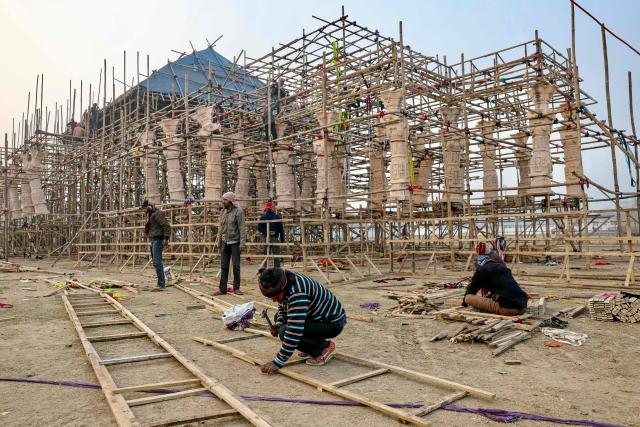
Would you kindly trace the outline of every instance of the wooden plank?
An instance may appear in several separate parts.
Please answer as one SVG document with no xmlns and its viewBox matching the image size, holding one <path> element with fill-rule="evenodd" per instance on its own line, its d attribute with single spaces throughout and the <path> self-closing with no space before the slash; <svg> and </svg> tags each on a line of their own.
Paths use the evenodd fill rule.
<svg viewBox="0 0 640 427">
<path fill-rule="evenodd" d="M 100 384 L 108 404 L 118 425 L 122 427 L 129 426 L 139 426 L 140 424 L 122 396 L 114 394 L 113 390 L 117 388 L 113 379 L 106 368 L 100 364 L 100 359 L 94 347 L 87 339 L 82 328 L 80 321 L 67 297 L 63 294 L 62 299 L 66 309 L 80 339 L 86 354 Z"/>
<path fill-rule="evenodd" d="M 137 362 L 144 361 L 160 359 L 169 358 L 173 356 L 169 353 L 156 353 L 154 354 L 131 356 L 116 358 L 101 360 L 100 364 L 105 366 L 112 365 Z"/>
<path fill-rule="evenodd" d="M 136 338 L 146 337 L 147 336 L 145 332 L 132 332 L 134 333 L 129 333 L 115 334 L 98 336 L 86 337 L 91 342 L 99 342 L 116 340 Z"/>
<path fill-rule="evenodd" d="M 130 407 L 143 405 L 147 404 L 154 403 L 186 397 L 198 395 L 208 391 L 208 389 L 203 387 L 187 390 L 173 393 L 169 393 L 160 395 L 128 400 L 127 399 L 127 403 Z"/>
<path fill-rule="evenodd" d="M 122 387 L 114 389 L 113 393 L 119 394 L 131 392 L 150 390 L 163 388 L 168 387 L 172 387 L 179 386 L 200 384 L 200 379 L 188 379 L 186 380 L 180 380 L 164 382 L 156 383 L 145 384 L 137 386 Z"/>
<path fill-rule="evenodd" d="M 218 342 L 222 343 L 226 343 L 240 341 L 257 338 L 261 338 L 263 336 L 259 335 L 241 335 L 243 336 L 234 337 L 218 340 Z"/>
<path fill-rule="evenodd" d="M 341 380 L 330 383 L 333 387 L 341 387 L 373 377 L 381 375 L 390 371 L 387 369 L 377 369 L 379 370 L 370 371 Z"/>
<path fill-rule="evenodd" d="M 434 404 L 425 407 L 418 411 L 415 415 L 419 417 L 425 416 L 434 411 L 463 398 L 467 396 L 467 392 L 461 391 L 463 392 L 458 392 L 446 397 L 442 400 Z"/>
<path fill-rule="evenodd" d="M 635 255 L 631 255 L 630 257 L 627 271 L 624 284 L 625 287 L 629 287 L 629 286 L 634 275 L 634 271 Z"/>
</svg>

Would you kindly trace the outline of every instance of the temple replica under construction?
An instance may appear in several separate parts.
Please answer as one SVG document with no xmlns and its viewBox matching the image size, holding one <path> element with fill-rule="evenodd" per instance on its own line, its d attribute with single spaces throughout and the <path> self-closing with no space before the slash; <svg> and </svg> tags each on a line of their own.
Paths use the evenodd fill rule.
<svg viewBox="0 0 640 427">
<path fill-rule="evenodd" d="M 266 265 L 274 255 L 266 255 L 254 227 L 265 201 L 272 199 L 284 218 L 286 237 L 281 256 L 294 268 L 317 271 L 330 283 L 389 271 L 469 270 L 476 244 L 503 236 L 508 240 L 514 273 L 525 263 L 554 260 L 563 266 L 557 274 L 572 281 L 571 267 L 595 256 L 608 255 L 628 263 L 627 273 L 611 278 L 627 285 L 635 280 L 637 209 L 624 208 L 623 199 L 636 199 L 638 194 L 619 191 L 618 174 L 638 176 L 637 139 L 614 128 L 611 117 L 600 121 L 589 109 L 597 101 L 582 89 L 573 51 L 559 52 L 540 37 L 475 58 L 443 58 L 418 52 L 405 43 L 401 24 L 398 38 L 390 38 L 342 16 L 287 42 L 258 58 L 251 58 L 243 51 L 231 61 L 219 55 L 212 47 L 185 53 L 154 72 L 137 57 L 133 77 L 125 65 L 121 76 L 104 61 L 98 86 L 69 87 L 69 99 L 52 110 L 42 107 L 42 80 L 31 105 L 7 142 L 3 156 L 5 188 L 2 245 L 7 256 L 76 257 L 78 267 L 111 265 L 144 269 L 149 263 L 148 242 L 143 239 L 144 216 L 138 208 L 145 198 L 168 211 L 174 234 L 166 254 L 176 269 L 203 270 L 215 259 L 218 217 L 223 192 L 234 190 L 246 212 L 250 231 L 246 257 Z M 582 152 L 597 149 L 614 178 L 615 188 L 609 190 L 592 179 L 582 163 Z M 70 131 L 66 124 L 77 119 L 85 126 L 81 132 Z M 586 188 L 597 189 L 599 197 L 587 196 Z"/>
<path fill-rule="evenodd" d="M 637 362 L 640 314 L 640 285 L 636 280 L 640 183 L 631 76 L 628 72 L 630 133 L 614 125 L 609 89 L 607 33 L 636 50 L 601 23 L 607 120 L 596 117 L 593 98 L 583 89 L 575 54 L 575 6 L 598 20 L 572 0 L 572 49 L 556 50 L 536 32 L 531 40 L 474 58 L 450 58 L 420 53 L 406 43 L 401 22 L 395 39 L 361 25 L 345 14 L 332 21 L 317 18 L 320 26 L 253 59 L 244 50 L 229 60 L 214 50 L 217 40 L 198 51 L 194 47 L 155 71 L 137 54 L 133 74 L 125 51 L 123 68 L 102 64 L 98 85 L 70 84 L 67 102 L 44 108 L 44 75 L 39 76 L 25 112 L 4 140 L 0 231 L 0 305 L 0 372 L 0 417 L 5 425 L 72 425 L 165 426 L 188 425 L 325 426 L 476 425 L 523 420 L 606 427 L 638 424 Z M 219 249 L 222 196 L 232 190 L 245 214 L 247 240 L 241 255 L 242 274 L 225 294 Z M 162 209 L 171 225 L 171 237 L 163 254 L 167 287 L 157 287 L 144 226 L 149 217 L 140 207 L 145 200 Z M 284 241 L 266 243 L 257 226 L 274 227 L 274 221 L 284 226 Z M 474 296 L 499 282 L 520 301 L 517 306 L 497 291 L 489 298 Z M 259 268 L 276 264 L 278 256 L 289 273 L 267 271 L 257 287 Z M 279 274 L 278 294 L 272 299 L 263 285 L 269 275 Z M 266 201 L 272 202 L 283 219 L 261 220 Z M 479 298 L 495 309 L 473 310 L 469 298 Z M 490 247 L 498 253 L 485 269 L 480 261 Z M 318 357 L 303 341 L 324 345 Z M 597 171 L 589 171 L 593 153 L 598 153 Z"/>
</svg>

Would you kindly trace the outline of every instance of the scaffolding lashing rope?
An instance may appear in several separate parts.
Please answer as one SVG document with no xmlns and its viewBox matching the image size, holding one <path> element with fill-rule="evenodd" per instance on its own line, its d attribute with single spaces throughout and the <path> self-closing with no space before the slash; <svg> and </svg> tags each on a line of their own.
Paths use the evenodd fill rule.
<svg viewBox="0 0 640 427">
<path fill-rule="evenodd" d="M 616 133 L 617 133 L 619 142 L 624 146 L 626 151 L 625 156 L 626 162 L 627 162 L 631 185 L 633 187 L 635 187 L 636 183 L 633 177 L 633 173 L 632 172 L 630 156 L 633 156 L 631 149 L 630 151 L 630 146 L 625 137 L 624 132 L 617 130 Z"/>
</svg>

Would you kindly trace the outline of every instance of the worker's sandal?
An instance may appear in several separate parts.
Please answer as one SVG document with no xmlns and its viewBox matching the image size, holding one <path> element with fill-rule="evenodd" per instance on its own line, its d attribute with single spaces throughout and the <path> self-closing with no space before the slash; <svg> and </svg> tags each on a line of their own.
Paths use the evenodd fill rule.
<svg viewBox="0 0 640 427">
<path fill-rule="evenodd" d="M 315 358 L 310 358 L 306 360 L 306 365 L 319 366 L 325 365 L 334 355 L 335 351 L 335 344 L 331 341 L 329 341 L 329 346 L 323 350 L 322 354 Z"/>
</svg>

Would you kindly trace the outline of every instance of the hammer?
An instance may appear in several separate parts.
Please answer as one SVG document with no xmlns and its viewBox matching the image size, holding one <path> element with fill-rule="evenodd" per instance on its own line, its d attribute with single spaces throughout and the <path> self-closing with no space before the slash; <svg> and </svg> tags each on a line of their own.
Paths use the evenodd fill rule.
<svg viewBox="0 0 640 427">
<path fill-rule="evenodd" d="M 277 336 L 277 328 L 273 324 L 269 316 L 268 315 L 268 308 L 264 308 L 261 312 L 261 317 L 262 317 L 267 320 L 268 323 L 270 328 L 271 333 L 274 337 Z"/>
</svg>

